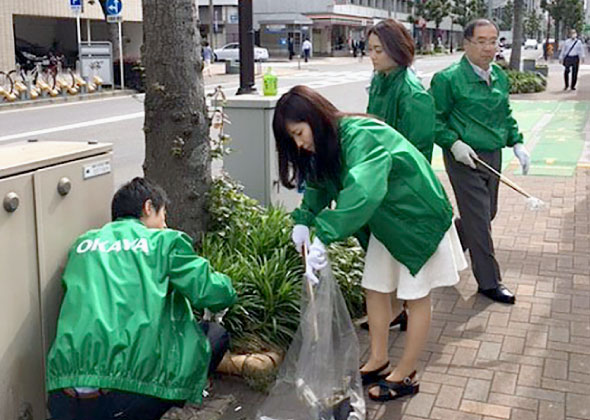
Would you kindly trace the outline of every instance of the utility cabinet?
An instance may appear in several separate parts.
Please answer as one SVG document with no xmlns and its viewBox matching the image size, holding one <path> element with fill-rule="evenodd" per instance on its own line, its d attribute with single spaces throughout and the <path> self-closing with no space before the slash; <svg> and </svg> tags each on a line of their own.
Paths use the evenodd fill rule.
<svg viewBox="0 0 590 420">
<path fill-rule="evenodd" d="M 57 317 L 62 296 L 61 277 L 69 248 L 75 239 L 86 230 L 99 227 L 110 220 L 110 204 L 113 192 L 112 145 L 92 142 L 42 142 L 30 141 L 0 146 L 0 392 L 0 420 L 46 420 L 45 357 L 55 335 Z"/>
<path fill-rule="evenodd" d="M 253 95 L 242 95 L 228 98 L 223 107 L 231 123 L 226 128 L 227 133 L 231 136 L 231 153 L 224 158 L 224 168 L 230 175 L 244 186 L 244 192 L 251 197 L 256 199 L 264 206 L 274 205 L 281 206 L 290 211 L 297 207 L 301 199 L 301 195 L 295 190 L 289 190 L 282 186 L 279 179 L 277 154 L 272 127 L 272 122 L 278 96 L 264 97 Z"/>
</svg>

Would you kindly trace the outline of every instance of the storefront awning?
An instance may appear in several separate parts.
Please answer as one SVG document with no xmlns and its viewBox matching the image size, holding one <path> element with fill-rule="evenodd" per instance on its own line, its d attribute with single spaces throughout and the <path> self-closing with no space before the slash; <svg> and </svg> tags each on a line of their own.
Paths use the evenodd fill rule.
<svg viewBox="0 0 590 420">
<path fill-rule="evenodd" d="M 255 14 L 254 18 L 257 23 L 261 25 L 280 25 L 278 24 L 287 25 L 310 25 L 314 22 L 311 19 L 302 14 L 296 13 L 271 13 L 265 14 L 259 13 L 261 14 Z"/>
<path fill-rule="evenodd" d="M 335 25 L 362 26 L 369 26 L 373 24 L 373 18 L 366 18 L 355 16 L 330 13 L 326 13 L 324 14 L 306 14 L 307 17 L 311 19 L 314 23 L 330 24 Z"/>
</svg>

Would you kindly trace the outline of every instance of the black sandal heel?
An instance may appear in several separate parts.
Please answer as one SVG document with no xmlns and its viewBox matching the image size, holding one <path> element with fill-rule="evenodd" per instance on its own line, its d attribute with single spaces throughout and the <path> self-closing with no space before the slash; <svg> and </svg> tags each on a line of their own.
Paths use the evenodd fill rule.
<svg viewBox="0 0 590 420">
<path fill-rule="evenodd" d="M 382 372 L 389 367 L 390 363 L 389 361 L 382 366 L 374 370 L 365 372 L 360 372 L 363 387 L 364 386 L 373 384 L 383 379 L 389 375 L 389 372 Z"/>
<path fill-rule="evenodd" d="M 375 401 L 383 402 L 395 400 L 407 396 L 412 396 L 418 393 L 420 388 L 419 383 L 415 380 L 416 370 L 401 381 L 397 382 L 391 382 L 384 379 L 376 383 L 375 386 L 379 388 L 379 394 L 375 396 L 369 392 L 369 398 Z"/>
</svg>

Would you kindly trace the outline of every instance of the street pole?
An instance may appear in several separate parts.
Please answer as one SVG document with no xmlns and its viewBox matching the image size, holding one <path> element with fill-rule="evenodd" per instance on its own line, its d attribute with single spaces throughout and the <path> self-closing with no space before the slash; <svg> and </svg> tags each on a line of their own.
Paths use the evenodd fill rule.
<svg viewBox="0 0 590 420">
<path fill-rule="evenodd" d="M 545 59 L 548 62 L 550 58 L 548 53 L 549 49 L 550 29 L 550 21 L 551 17 L 548 11 L 547 12 L 547 24 L 546 39 L 544 51 Z"/>
<path fill-rule="evenodd" d="M 119 53 L 120 65 L 120 69 L 121 90 L 124 90 L 125 87 L 124 82 L 124 69 L 123 52 L 122 31 L 122 23 L 120 20 L 118 23 Z"/>
<path fill-rule="evenodd" d="M 209 22 L 210 46 L 212 50 L 215 48 L 214 35 L 214 7 L 213 0 L 209 0 L 209 18 L 210 16 Z"/>
<path fill-rule="evenodd" d="M 87 42 L 90 43 L 91 41 L 91 20 L 89 19 L 87 19 Z"/>
<path fill-rule="evenodd" d="M 254 42 L 253 15 L 252 0 L 241 0 L 238 2 L 239 24 L 239 44 L 240 48 L 239 52 L 240 62 L 240 86 L 236 94 L 238 95 L 245 94 L 256 93 L 256 88 L 254 78 Z"/>
<path fill-rule="evenodd" d="M 398 1 L 396 0 L 394 0 L 394 15 L 393 15 L 395 20 L 397 20 L 397 15 Z"/>
<path fill-rule="evenodd" d="M 77 33 L 77 37 L 78 49 L 81 43 L 81 26 L 80 19 L 80 15 L 79 13 L 76 17 Z"/>
</svg>

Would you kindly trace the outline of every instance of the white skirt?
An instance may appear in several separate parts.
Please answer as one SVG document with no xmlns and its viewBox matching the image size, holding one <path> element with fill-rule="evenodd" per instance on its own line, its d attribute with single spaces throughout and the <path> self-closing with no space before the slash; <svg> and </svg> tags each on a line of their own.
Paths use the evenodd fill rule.
<svg viewBox="0 0 590 420">
<path fill-rule="evenodd" d="M 397 290 L 397 299 L 402 300 L 414 300 L 422 298 L 428 295 L 432 289 L 437 287 L 452 286 L 458 283 L 459 279 L 458 271 L 464 270 L 468 267 L 454 223 L 452 223 L 450 228 L 445 234 L 434 253 L 416 275 L 412 276 L 407 267 L 395 259 L 384 245 L 371 234 L 365 260 L 365 266 L 361 284 L 363 288 L 383 293 L 391 293 Z"/>
</svg>

